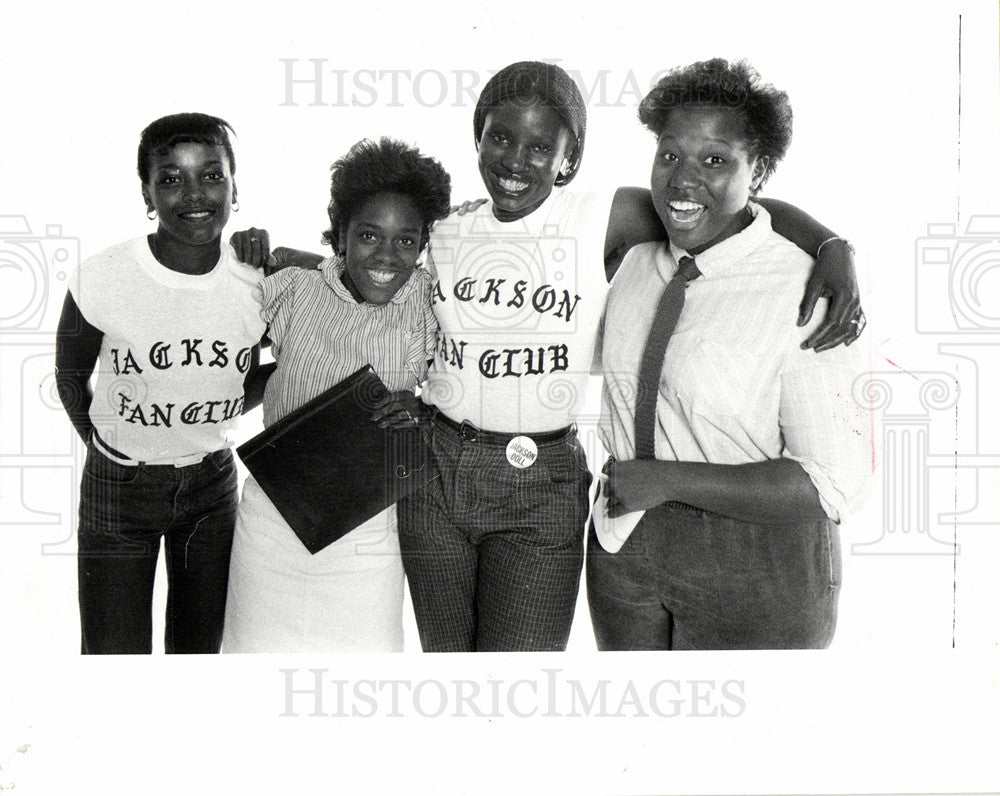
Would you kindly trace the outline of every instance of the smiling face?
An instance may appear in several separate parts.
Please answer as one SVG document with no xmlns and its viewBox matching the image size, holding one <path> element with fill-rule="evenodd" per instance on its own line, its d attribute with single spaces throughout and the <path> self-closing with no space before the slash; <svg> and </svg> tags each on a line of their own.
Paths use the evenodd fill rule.
<svg viewBox="0 0 1000 796">
<path fill-rule="evenodd" d="M 748 223 L 745 209 L 753 188 L 759 184 L 764 171 L 763 159 L 752 157 L 744 131 L 744 118 L 740 111 L 725 108 L 690 106 L 669 111 L 659 135 L 651 178 L 651 187 L 654 205 L 672 243 L 692 254 L 697 254 L 740 231 Z"/>
<path fill-rule="evenodd" d="M 423 220 L 415 202 L 407 195 L 391 192 L 382 192 L 372 196 L 352 213 L 344 234 L 346 269 L 355 286 L 368 303 L 378 305 L 387 304 L 413 273 L 420 250 Z"/>
<path fill-rule="evenodd" d="M 573 141 L 571 133 L 554 110 L 536 102 L 527 104 L 505 103 L 490 110 L 486 116 L 479 144 L 478 159 L 480 173 L 494 205 L 494 214 L 500 221 L 512 221 L 524 217 L 541 205 L 551 192 L 564 160 L 571 154 Z"/>
<path fill-rule="evenodd" d="M 196 246 L 217 243 L 228 220 L 235 189 L 229 160 L 223 146 L 198 143 L 178 143 L 163 154 L 153 153 L 150 158 L 149 182 L 143 185 L 142 193 L 148 209 L 154 209 L 159 219 L 157 234 L 183 245 Z"/>
</svg>

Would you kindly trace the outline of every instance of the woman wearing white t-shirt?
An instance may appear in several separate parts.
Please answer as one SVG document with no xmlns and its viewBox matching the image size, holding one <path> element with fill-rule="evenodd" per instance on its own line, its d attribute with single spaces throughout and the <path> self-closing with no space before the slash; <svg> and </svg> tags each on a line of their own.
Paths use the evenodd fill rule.
<svg viewBox="0 0 1000 796">
<path fill-rule="evenodd" d="M 83 653 L 147 653 L 151 651 L 153 582 L 160 545 L 164 539 L 168 581 L 165 647 L 167 653 L 215 653 L 220 647 L 237 497 L 236 471 L 227 435 L 244 409 L 244 383 L 255 371 L 264 325 L 251 292 L 262 274 L 238 262 L 220 235 L 236 203 L 235 162 L 226 121 L 205 114 L 185 113 L 161 118 L 145 128 L 139 144 L 138 169 L 148 217 L 158 219 L 157 231 L 104 250 L 83 262 L 71 279 L 56 337 L 56 377 L 61 401 L 87 449 L 79 506 L 78 549 L 79 599 Z M 96 369 L 97 381 L 92 391 L 89 382 Z"/>
</svg>

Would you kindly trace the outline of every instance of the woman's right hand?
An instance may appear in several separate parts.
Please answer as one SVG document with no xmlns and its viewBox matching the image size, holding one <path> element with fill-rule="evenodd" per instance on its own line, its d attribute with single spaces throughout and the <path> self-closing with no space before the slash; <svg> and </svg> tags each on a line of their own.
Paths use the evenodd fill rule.
<svg viewBox="0 0 1000 796">
<path fill-rule="evenodd" d="M 426 406 L 413 392 L 404 390 L 387 394 L 385 399 L 375 410 L 372 416 L 372 421 L 380 428 L 414 428 L 429 419 L 429 413 Z"/>
</svg>

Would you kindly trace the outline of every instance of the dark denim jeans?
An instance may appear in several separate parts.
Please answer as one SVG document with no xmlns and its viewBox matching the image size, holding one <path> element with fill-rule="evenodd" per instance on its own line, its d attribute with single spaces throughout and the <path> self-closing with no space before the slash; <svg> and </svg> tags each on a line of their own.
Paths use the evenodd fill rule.
<svg viewBox="0 0 1000 796">
<path fill-rule="evenodd" d="M 178 468 L 171 465 L 119 465 L 89 445 L 81 486 L 78 538 L 78 582 L 83 654 L 139 654 L 152 652 L 152 603 L 154 578 L 161 537 L 165 542 L 168 588 L 165 645 L 166 653 L 217 653 L 220 649 L 238 490 L 236 467 L 229 449 L 210 454 L 200 463 Z"/>
<path fill-rule="evenodd" d="M 619 552 L 611 555 L 601 547 L 591 526 L 587 552 L 587 580 L 588 600 L 598 647 L 602 650 L 700 650 L 825 648 L 831 643 L 835 631 L 841 568 L 838 526 L 828 520 L 779 525 L 758 525 L 741 522 L 688 506 L 668 504 L 648 510 Z"/>
<path fill-rule="evenodd" d="M 584 526 L 588 512 L 587 492 L 591 478 L 582 448 L 572 430 L 557 441 L 538 443 L 538 458 L 533 465 L 521 470 L 508 463 L 504 445 L 467 440 L 454 430 L 435 421 L 431 448 L 441 477 L 398 504 L 400 546 L 423 650 L 428 651 L 537 651 L 565 649 L 573 619 L 583 561 Z"/>
</svg>

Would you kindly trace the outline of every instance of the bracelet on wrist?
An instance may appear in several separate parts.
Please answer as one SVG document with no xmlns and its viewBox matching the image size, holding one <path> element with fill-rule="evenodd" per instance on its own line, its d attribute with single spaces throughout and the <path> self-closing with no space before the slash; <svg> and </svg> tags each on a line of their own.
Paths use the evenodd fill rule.
<svg viewBox="0 0 1000 796">
<path fill-rule="evenodd" d="M 833 236 L 823 241 L 818 247 L 815 256 L 818 259 L 823 248 L 826 244 L 836 241 L 841 241 L 846 245 L 852 256 L 856 254 L 855 248 L 848 239 L 838 236 Z"/>
</svg>

